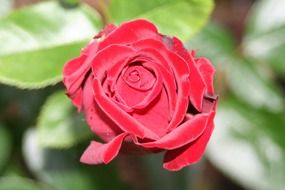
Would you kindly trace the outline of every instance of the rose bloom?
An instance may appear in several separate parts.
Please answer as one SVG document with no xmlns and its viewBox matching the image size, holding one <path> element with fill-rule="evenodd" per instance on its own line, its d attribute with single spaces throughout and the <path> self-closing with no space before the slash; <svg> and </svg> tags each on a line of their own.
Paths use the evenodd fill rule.
<svg viewBox="0 0 285 190">
<path fill-rule="evenodd" d="M 144 20 L 126 22 L 117 27 L 113 25 L 107 25 L 81 52 L 80 56 L 66 63 L 63 72 L 63 81 L 67 89 L 67 94 L 79 111 L 84 112 L 90 129 L 105 142 L 92 141 L 81 157 L 81 162 L 89 164 L 109 163 L 120 153 L 148 153 L 165 151 L 163 168 L 170 170 L 178 170 L 186 166 L 197 162 L 202 157 L 214 127 L 213 121 L 215 114 L 216 97 L 214 94 L 213 83 L 214 69 L 212 64 L 206 58 L 196 57 L 193 51 L 188 52 L 179 39 L 160 34 L 154 24 Z"/>
</svg>

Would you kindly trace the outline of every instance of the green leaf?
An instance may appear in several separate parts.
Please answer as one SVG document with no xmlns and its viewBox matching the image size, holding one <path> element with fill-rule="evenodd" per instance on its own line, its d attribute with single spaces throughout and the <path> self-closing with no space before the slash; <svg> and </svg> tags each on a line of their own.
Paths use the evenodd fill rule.
<svg viewBox="0 0 285 190">
<path fill-rule="evenodd" d="M 133 0 L 132 1 L 126 0 L 111 0 L 110 11 L 111 21 L 116 23 L 120 23 L 127 20 L 138 18 L 144 18 L 149 20 L 155 23 L 161 33 L 166 34 L 172 36 L 177 36 L 183 40 L 189 39 L 205 25 L 212 10 L 214 4 L 212 0 L 166 0 L 149 1 Z"/>
<path fill-rule="evenodd" d="M 243 100 L 255 107 L 265 107 L 270 110 L 275 111 L 279 111 L 284 109 L 284 97 L 281 91 L 272 79 L 261 73 L 261 74 L 257 72 L 258 68 L 255 64 L 254 60 L 246 59 L 230 59 L 231 63 L 229 63 L 225 69 L 226 69 L 227 80 L 230 88 L 233 93 Z"/>
<path fill-rule="evenodd" d="M 284 60 L 285 44 L 285 14 L 284 10 L 285 2 L 282 0 L 264 0 L 257 3 L 252 10 L 248 20 L 248 29 L 243 43 L 245 48 L 244 53 L 255 58 L 262 62 L 272 65 L 275 71 L 285 77 L 285 64 Z"/>
<path fill-rule="evenodd" d="M 211 162 L 223 172 L 236 181 L 242 184 L 249 189 L 265 189 L 280 190 L 284 189 L 285 183 L 285 142 L 284 138 L 285 130 L 285 123 L 284 112 L 273 113 L 267 110 L 254 108 L 244 103 L 233 97 L 229 99 L 225 100 L 219 105 L 216 120 L 216 128 L 209 144 L 207 154 Z"/>
<path fill-rule="evenodd" d="M 77 42 L 69 44 L 62 45 L 55 47 L 49 48 L 26 52 L 16 53 L 0 57 L 0 82 L 11 85 L 16 86 L 20 88 L 42 88 L 48 85 L 54 84 L 58 82 L 62 79 L 62 74 L 63 64 L 69 59 L 73 56 L 79 54 L 80 50 L 86 43 L 86 41 L 82 42 Z"/>
<path fill-rule="evenodd" d="M 11 152 L 11 139 L 10 135 L 6 129 L 0 123 L 0 170 L 2 170 L 2 168 L 7 162 Z"/>
<path fill-rule="evenodd" d="M 216 81 L 221 83 L 225 83 L 235 95 L 255 107 L 265 107 L 271 110 L 278 111 L 284 109 L 284 97 L 280 90 L 276 85 L 270 75 L 267 75 L 265 66 L 261 64 L 257 65 L 255 60 L 237 56 L 235 51 L 233 37 L 221 27 L 214 24 L 210 24 L 201 32 L 186 44 L 191 49 L 197 49 L 197 55 L 209 58 L 216 67 L 217 73 L 219 75 L 224 72 L 226 81 Z M 220 76 L 216 76 L 217 79 Z"/>
<path fill-rule="evenodd" d="M 63 64 L 68 60 L 80 54 L 80 50 L 93 35 L 97 32 L 97 28 L 100 27 L 99 16 L 91 11 L 91 9 L 83 5 L 73 9 L 64 9 L 55 2 L 45 2 L 16 11 L 0 19 L 0 40 L 2 45 L 0 48 L 0 82 L 22 88 L 41 88 L 59 82 L 61 79 Z"/>
<path fill-rule="evenodd" d="M 0 180 L 0 189 L 3 190 L 47 190 L 50 188 L 48 188 L 36 183 L 36 182 L 26 178 L 16 177 L 2 177 Z"/>
<path fill-rule="evenodd" d="M 90 130 L 86 124 L 84 119 L 82 115 L 77 113 L 74 108 L 70 101 L 63 91 L 59 91 L 51 96 L 47 101 L 41 111 L 38 122 L 39 143 L 44 147 L 61 148 L 67 148 L 72 146 L 83 140 L 90 138 L 92 134 Z"/>
</svg>

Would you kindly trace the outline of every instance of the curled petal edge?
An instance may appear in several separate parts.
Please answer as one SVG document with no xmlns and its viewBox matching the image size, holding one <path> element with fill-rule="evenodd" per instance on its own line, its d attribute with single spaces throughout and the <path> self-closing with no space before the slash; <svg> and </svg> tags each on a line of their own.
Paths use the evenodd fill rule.
<svg viewBox="0 0 285 190">
<path fill-rule="evenodd" d="M 90 145 L 88 147 L 84 152 L 80 159 L 80 162 L 87 164 L 99 164 L 103 163 L 107 164 L 113 160 L 118 154 L 119 152 L 123 141 L 128 134 L 126 133 L 122 133 L 109 142 L 105 144 L 100 143 L 96 141 L 91 141 Z"/>
<path fill-rule="evenodd" d="M 165 155 L 164 156 L 164 162 L 163 167 L 168 170 L 173 171 L 177 171 L 181 169 L 186 166 L 199 162 L 202 157 L 203 153 L 204 153 L 210 137 L 214 128 L 214 119 L 215 113 L 214 111 L 212 115 L 211 113 L 211 118 L 209 118 L 207 126 L 208 126 L 206 130 L 204 132 L 199 138 L 192 142 L 184 146 L 177 149 L 166 151 Z"/>
<path fill-rule="evenodd" d="M 141 143 L 140 145 L 146 148 L 160 148 L 168 150 L 171 150 L 176 149 L 190 143 L 194 141 L 201 136 L 207 127 L 207 123 L 209 123 L 209 119 L 213 119 L 214 110 L 213 112 L 200 114 L 193 117 L 181 125 L 176 128 L 166 135 L 160 139 L 156 141 L 147 143 Z"/>
</svg>

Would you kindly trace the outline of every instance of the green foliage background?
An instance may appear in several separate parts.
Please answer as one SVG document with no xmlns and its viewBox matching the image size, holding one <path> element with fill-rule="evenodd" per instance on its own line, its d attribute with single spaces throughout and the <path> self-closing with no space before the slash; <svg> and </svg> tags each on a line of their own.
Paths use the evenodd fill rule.
<svg viewBox="0 0 285 190">
<path fill-rule="evenodd" d="M 104 25 L 106 21 L 118 24 L 124 21 L 139 18 L 146 18 L 154 22 L 162 33 L 176 36 L 183 40 L 189 49 L 197 49 L 197 55 L 208 57 L 216 66 L 216 92 L 220 96 L 216 124 L 216 129 L 207 150 L 206 159 L 224 175 L 245 189 L 268 190 L 282 190 L 285 185 L 285 67 L 284 55 L 285 49 L 285 17 L 284 12 L 285 4 L 283 0 L 258 0 L 251 9 L 247 18 L 246 30 L 243 34 L 241 43 L 237 44 L 233 35 L 223 26 L 208 20 L 215 4 L 212 0 L 125 0 L 97 1 L 97 11 L 83 2 L 71 0 L 45 1 L 12 11 L 11 0 L 1 0 L 0 11 L 0 176 L 0 190 L 43 190 L 146 189 L 156 190 L 187 189 L 199 189 L 204 186 L 197 186 L 198 178 L 207 166 L 207 160 L 176 173 L 165 172 L 161 166 L 161 155 L 152 155 L 140 158 L 120 158 L 107 166 L 86 166 L 79 163 L 79 157 L 91 138 L 95 138 L 86 125 L 83 116 L 77 113 L 64 93 L 64 89 L 61 83 L 63 63 L 78 55 L 81 49 Z M 214 182 L 203 188 L 213 189 Z"/>
</svg>

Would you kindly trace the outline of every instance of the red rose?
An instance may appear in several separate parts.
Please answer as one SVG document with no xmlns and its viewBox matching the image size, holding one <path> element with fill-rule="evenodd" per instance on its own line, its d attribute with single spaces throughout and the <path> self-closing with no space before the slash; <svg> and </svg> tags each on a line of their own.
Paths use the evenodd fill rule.
<svg viewBox="0 0 285 190">
<path fill-rule="evenodd" d="M 204 151 L 214 126 L 213 121 L 215 113 L 215 107 L 216 99 L 214 95 L 213 84 L 214 67 L 206 58 L 196 58 L 193 52 L 187 52 L 180 40 L 174 37 L 169 37 L 158 33 L 157 28 L 151 23 L 145 20 L 136 20 L 124 23 L 118 27 L 110 24 L 92 40 L 87 47 L 82 50 L 81 55 L 65 64 L 64 71 L 64 83 L 67 89 L 67 93 L 78 110 L 85 112 L 86 119 L 92 131 L 107 143 L 92 141 L 81 157 L 81 162 L 90 164 L 109 163 L 121 151 L 129 153 L 138 150 L 150 152 L 166 151 L 164 158 L 164 168 L 171 170 L 178 170 L 183 167 L 199 161 Z"/>
</svg>

